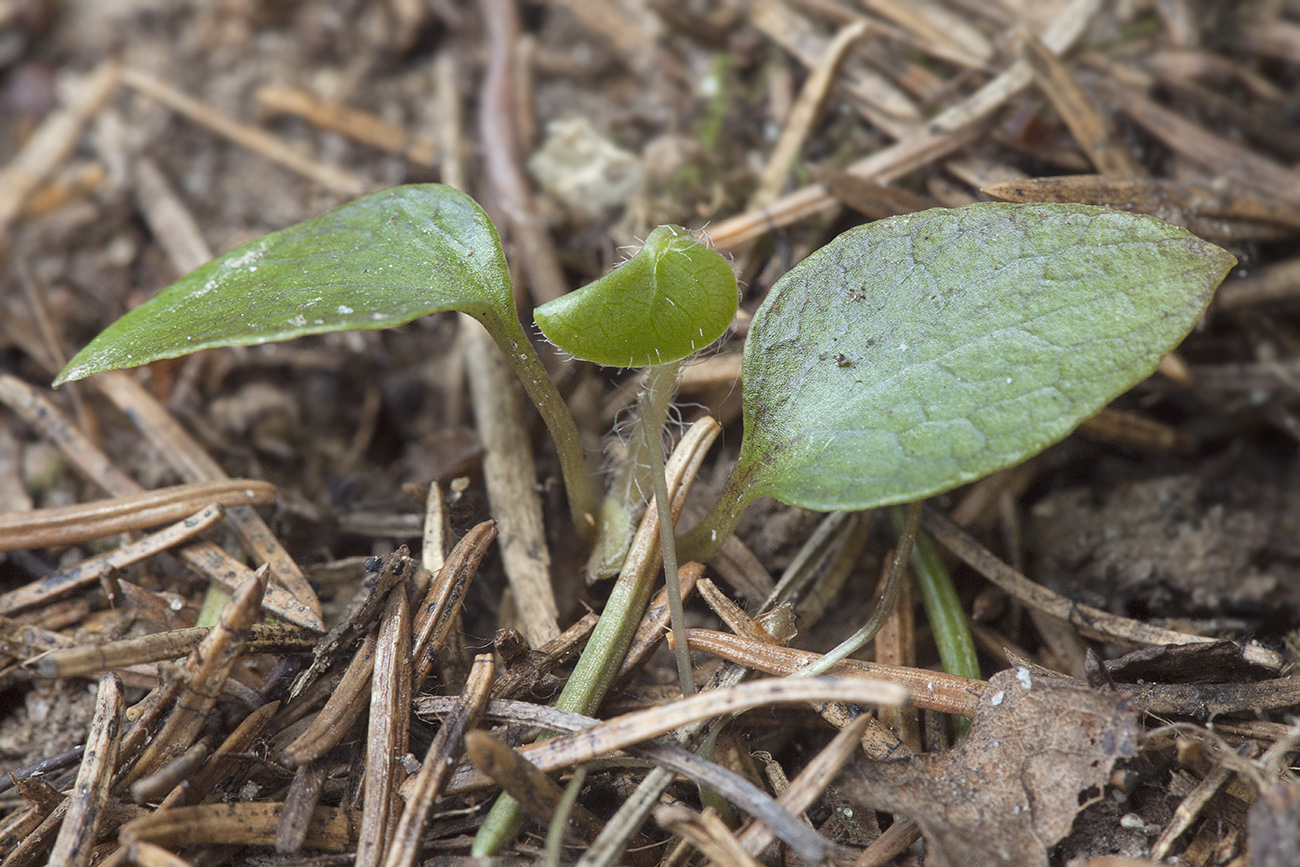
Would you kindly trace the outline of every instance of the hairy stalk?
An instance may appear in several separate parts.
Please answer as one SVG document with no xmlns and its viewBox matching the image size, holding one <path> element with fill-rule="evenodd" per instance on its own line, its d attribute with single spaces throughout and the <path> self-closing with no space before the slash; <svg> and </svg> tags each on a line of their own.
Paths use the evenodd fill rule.
<svg viewBox="0 0 1300 867">
<path fill-rule="evenodd" d="M 616 471 L 602 502 L 598 533 L 587 563 L 588 576 L 592 579 L 612 578 L 619 572 L 653 487 L 649 474 L 649 452 L 645 436 L 641 434 L 642 416 L 638 411 L 631 421 L 629 434 L 624 440 L 622 462 Z"/>
</svg>

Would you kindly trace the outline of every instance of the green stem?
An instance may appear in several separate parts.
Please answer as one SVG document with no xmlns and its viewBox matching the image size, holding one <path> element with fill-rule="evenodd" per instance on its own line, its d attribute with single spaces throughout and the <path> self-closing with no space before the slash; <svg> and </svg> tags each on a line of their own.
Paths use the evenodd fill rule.
<svg viewBox="0 0 1300 867">
<path fill-rule="evenodd" d="M 564 833 L 567 826 L 569 817 L 585 782 L 587 766 L 583 764 L 577 767 L 556 808 L 547 834 L 544 867 L 558 867 L 561 851 L 563 847 Z"/>
<path fill-rule="evenodd" d="M 685 627 L 678 572 L 678 560 L 661 443 L 662 433 L 681 362 L 650 366 L 646 386 L 638 395 L 639 419 L 645 452 L 649 460 L 659 524 L 659 533 L 675 657 L 683 697 L 694 695 L 695 691 Z"/>
<path fill-rule="evenodd" d="M 904 565 L 913 549 L 919 526 L 922 509 L 922 501 L 917 501 L 908 505 L 899 538 L 881 594 L 872 615 L 865 625 L 852 636 L 837 646 L 811 666 L 801 669 L 792 676 L 811 677 L 823 674 L 858 650 L 874 637 L 892 613 L 905 577 Z"/>
<path fill-rule="evenodd" d="M 975 645 L 966 620 L 965 613 L 951 578 L 929 534 L 923 531 L 918 534 L 912 560 L 916 583 L 939 654 L 943 668 L 947 673 L 975 679 L 981 676 Z M 964 735 L 970 724 L 970 720 L 963 718 L 957 721 L 959 738 Z M 890 513 L 896 527 L 902 515 L 895 508 Z"/>
<path fill-rule="evenodd" d="M 759 495 L 752 483 L 759 469 L 757 463 L 747 459 L 743 444 L 741 454 L 734 466 L 721 492 L 708 513 L 693 529 L 678 537 L 677 546 L 680 557 L 687 562 L 707 563 L 735 530 L 750 503 Z"/>
<path fill-rule="evenodd" d="M 493 311 L 491 316 L 474 316 L 482 323 L 504 354 L 509 364 L 537 409 L 555 442 L 575 528 L 584 541 L 590 542 L 595 536 L 599 509 L 582 441 L 573 418 L 558 391 L 546 373 L 535 350 L 519 322 L 513 317 L 501 317 Z"/>
</svg>

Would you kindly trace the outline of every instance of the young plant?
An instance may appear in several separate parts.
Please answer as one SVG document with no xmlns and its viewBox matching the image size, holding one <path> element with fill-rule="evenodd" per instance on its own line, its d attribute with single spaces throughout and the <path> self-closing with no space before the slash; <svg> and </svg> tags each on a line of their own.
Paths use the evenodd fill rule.
<svg viewBox="0 0 1300 867">
<path fill-rule="evenodd" d="M 1018 462 L 1067 435 L 1078 423 L 1149 373 L 1191 328 L 1235 260 L 1223 250 L 1156 219 L 1076 204 L 981 204 L 896 217 L 849 231 L 803 261 L 776 284 L 754 317 L 744 351 L 744 432 L 739 458 L 713 510 L 677 546 L 687 559 L 707 560 L 734 529 L 747 505 L 759 495 L 818 510 L 856 510 L 920 500 Z M 365 197 L 328 214 L 265 237 L 200 268 L 111 326 L 73 359 L 55 383 L 216 346 L 257 343 L 331 331 L 393 327 L 428 313 L 457 309 L 478 318 L 501 346 L 556 439 L 576 527 L 587 536 L 599 513 L 574 423 L 545 374 L 516 316 L 507 269 L 496 233 L 478 205 L 454 190 L 433 184 L 402 187 Z M 717 262 L 684 243 L 679 229 L 652 234 L 653 245 L 591 291 L 567 297 L 538 312 L 550 338 L 574 354 L 607 364 L 652 366 L 643 412 L 657 419 L 645 429 L 657 433 L 671 390 L 674 360 L 712 341 L 734 313 L 734 284 L 724 293 Z M 502 838 L 475 844 L 475 854 L 489 854 Z M 662 457 L 657 443 L 647 443 L 646 454 Z M 685 255 L 656 257 L 658 248 Z"/>
<path fill-rule="evenodd" d="M 717 504 L 678 547 L 689 559 L 707 559 L 734 528 L 748 503 L 760 495 L 823 511 L 903 503 L 949 489 L 1026 458 L 1063 437 L 1081 421 L 1141 378 L 1187 333 L 1235 259 L 1223 250 L 1154 218 L 1083 205 L 983 203 L 896 217 L 848 231 L 806 259 L 778 282 L 754 317 L 744 352 L 744 435 L 740 456 Z M 281 230 L 211 261 L 117 321 L 76 355 L 54 384 L 215 346 L 254 344 L 331 331 L 393 327 L 429 313 L 459 309 L 481 321 L 502 348 L 556 440 L 576 527 L 589 538 L 599 512 L 575 426 L 518 322 L 501 244 L 488 218 L 472 200 L 449 187 L 424 183 L 368 195 L 318 218 Z M 623 329 L 583 331 L 584 356 L 617 364 L 639 360 L 624 351 L 634 318 L 619 314 Z M 664 358 L 703 338 L 680 326 L 693 312 L 665 305 L 655 313 L 678 324 L 664 333 Z"/>
</svg>

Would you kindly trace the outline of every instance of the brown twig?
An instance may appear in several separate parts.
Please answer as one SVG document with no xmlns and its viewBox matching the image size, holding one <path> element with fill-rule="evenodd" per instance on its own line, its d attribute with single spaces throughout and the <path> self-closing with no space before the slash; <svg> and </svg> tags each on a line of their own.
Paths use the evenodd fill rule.
<svg viewBox="0 0 1300 867">
<path fill-rule="evenodd" d="M 128 531 L 145 529 L 192 515 L 213 502 L 227 508 L 242 505 L 264 505 L 274 502 L 276 488 L 267 481 L 235 480 L 184 484 L 111 499 L 17 513 L 0 513 L 0 550 L 16 550 L 69 545 Z"/>
<path fill-rule="evenodd" d="M 309 685 L 334 663 L 337 658 L 353 644 L 369 633 L 370 627 L 380 615 L 389 591 L 408 580 L 417 565 L 409 556 L 409 549 L 403 546 L 381 561 L 375 578 L 364 583 L 354 598 L 347 616 L 320 640 L 313 653 L 313 662 L 295 681 L 290 691 L 291 699 L 303 692 Z"/>
<path fill-rule="evenodd" d="M 1118 84 L 1110 88 L 1110 93 L 1124 112 L 1147 132 L 1184 157 L 1216 174 L 1229 178 L 1271 199 L 1292 207 L 1300 207 L 1300 175 L 1284 166 L 1207 130 L 1136 92 L 1130 87 Z"/>
<path fill-rule="evenodd" d="M 535 304 L 541 304 L 566 294 L 568 287 L 546 227 L 536 214 L 518 155 L 519 144 L 514 119 L 512 87 L 515 81 L 514 56 L 519 38 L 518 12 L 514 0 L 485 0 L 481 10 L 487 28 L 489 53 L 487 70 L 480 93 L 479 131 L 489 183 L 497 203 L 508 219 L 513 239 L 518 245 L 524 273 Z"/>
<path fill-rule="evenodd" d="M 424 598 L 415 610 L 411 648 L 412 690 L 419 690 L 427 677 L 438 654 L 445 645 L 449 634 L 464 603 L 469 587 L 488 548 L 497 535 L 495 522 L 485 521 L 472 528 L 457 544 L 438 571 Z"/>
<path fill-rule="evenodd" d="M 121 471 L 78 429 L 67 421 L 44 393 L 9 374 L 0 373 L 0 399 L 47 440 L 55 445 L 68 462 L 93 483 L 115 497 L 133 496 L 144 491 L 143 487 Z M 186 546 L 180 554 L 192 567 L 232 592 L 253 572 L 212 543 L 198 542 Z M 263 603 L 269 612 L 290 622 L 317 631 L 323 631 L 318 603 L 312 590 L 304 601 L 283 587 L 271 586 Z M 274 555 L 279 543 L 274 546 L 263 545 L 278 565 L 298 568 L 287 556 Z"/>
<path fill-rule="evenodd" d="M 659 806 L 654 812 L 655 819 L 665 830 L 683 837 L 700 850 L 711 862 L 730 867 L 761 867 L 758 863 L 740 844 L 725 823 L 711 806 L 699 814 L 680 804 Z"/>
<path fill-rule="evenodd" d="M 31 662 L 40 678 L 62 678 L 85 675 L 142 664 L 173 659 L 190 653 L 210 632 L 210 627 L 192 627 L 96 645 L 70 647 L 51 651 Z M 247 648 L 249 653 L 284 652 L 308 650 L 319 640 L 315 634 L 277 624 L 256 624 L 251 627 Z"/>
<path fill-rule="evenodd" d="M 492 655 L 481 655 L 476 658 L 464 691 L 450 711 L 450 718 L 445 719 L 409 789 L 405 794 L 406 807 L 389 844 L 385 867 L 410 867 L 418 857 L 424 825 L 447 779 L 455 760 L 463 749 L 465 732 L 477 725 L 483 711 L 492 682 L 494 667 Z"/>
<path fill-rule="evenodd" d="M 229 599 L 217 623 L 188 659 L 176 678 L 182 686 L 175 708 L 161 730 L 125 775 L 124 781 L 127 785 L 156 770 L 188 749 L 220 694 L 222 686 L 244 650 L 250 626 L 259 616 L 268 578 L 267 567 L 262 567 Z"/>
<path fill-rule="evenodd" d="M 383 861 L 385 848 L 398 818 L 395 812 L 398 802 L 395 786 L 398 759 L 407 753 L 410 708 L 410 620 L 405 588 L 398 586 L 388 594 L 384 612 L 380 622 L 370 702 L 370 718 L 367 732 L 364 805 L 355 858 L 358 867 L 376 867 Z"/>
<path fill-rule="evenodd" d="M 1072 601 L 1030 581 L 1006 565 L 948 519 L 928 508 L 922 517 L 925 528 L 962 560 L 1006 592 L 1027 605 L 1073 624 L 1086 636 L 1106 641 L 1115 641 L 1130 645 L 1184 644 L 1211 641 L 1215 639 L 1165 629 L 1116 615 Z M 1243 659 L 1276 671 L 1281 669 L 1283 662 L 1279 654 L 1251 642 L 1243 648 Z"/>
<path fill-rule="evenodd" d="M 1143 167 L 1133 156 L 1123 142 L 1116 137 L 1113 126 L 1099 111 L 1056 54 L 1049 50 L 1032 32 L 1023 32 L 1021 40 L 1021 57 L 1029 63 L 1038 86 L 1048 98 L 1075 139 L 1101 174 L 1118 177 L 1136 177 L 1146 173 Z"/>
<path fill-rule="evenodd" d="M 336 132 L 385 152 L 400 155 L 416 165 L 434 166 L 437 159 L 437 143 L 430 139 L 410 134 L 400 127 L 390 124 L 371 113 L 335 102 L 322 99 L 300 88 L 281 86 L 263 86 L 256 91 L 256 99 L 260 108 L 267 112 L 288 114 L 299 117 L 319 128 Z"/>
<path fill-rule="evenodd" d="M 666 637 L 669 619 L 669 607 L 667 603 L 667 586 L 660 589 L 647 607 L 618 672 L 615 676 L 614 683 L 620 683 L 630 678 L 643 667 L 655 650 Z M 679 586 L 683 603 L 689 599 L 705 569 L 701 563 L 687 563 L 679 569 Z"/>
<path fill-rule="evenodd" d="M 70 106 L 52 113 L 28 139 L 19 154 L 0 171 L 0 239 L 9 239 L 9 229 L 20 214 L 25 203 L 36 190 L 72 153 L 84 127 L 114 92 L 119 79 L 119 71 L 115 63 L 100 64 L 83 82 L 80 92 Z M 0 255 L 8 244 L 7 240 L 0 240 Z"/>
<path fill-rule="evenodd" d="M 201 101 L 190 96 L 138 69 L 125 69 L 121 73 L 123 83 L 192 121 L 201 125 L 241 146 L 301 175 L 342 196 L 356 196 L 366 191 L 368 183 L 352 172 L 308 158 L 273 135 L 225 116 Z"/>
<path fill-rule="evenodd" d="M 112 371 L 95 376 L 91 381 L 135 423 L 175 470 L 190 481 L 210 481 L 227 478 L 220 466 L 149 393 L 124 372 Z M 251 507 L 239 506 L 228 510 L 226 523 L 255 562 L 269 564 L 276 580 L 314 614 L 319 628 L 320 604 L 310 583 L 258 514 Z"/>
<path fill-rule="evenodd" d="M 834 83 L 844 59 L 857 42 L 869 32 L 869 23 L 860 20 L 842 28 L 831 41 L 807 80 L 787 118 L 777 142 L 773 149 L 751 202 L 753 208 L 765 208 L 777 199 Z"/>
<path fill-rule="evenodd" d="M 462 314 L 459 325 L 464 330 L 472 401 L 484 450 L 484 475 L 489 499 L 497 524 L 505 571 L 513 589 L 527 639 L 535 647 L 558 636 L 557 609 L 551 583 L 549 555 L 540 499 L 536 487 L 537 474 L 532 448 L 524 424 L 520 399 L 514 380 L 500 352 L 480 325 Z"/>
<path fill-rule="evenodd" d="M 909 689 L 908 702 L 915 706 L 968 717 L 973 717 L 986 682 L 923 669 L 892 666 L 846 658 L 831 669 L 830 673 L 838 676 L 872 678 L 897 684 Z M 820 654 L 746 639 L 727 633 L 692 628 L 688 633 L 688 640 L 692 650 L 709 652 L 731 661 L 772 674 L 787 676 L 811 665 L 822 658 Z"/>
<path fill-rule="evenodd" d="M 581 652 L 600 617 L 593 612 L 587 614 L 558 636 L 545 644 L 530 651 L 522 658 L 511 663 L 509 668 L 498 677 L 492 687 L 491 694 L 494 699 L 509 699 L 524 693 L 541 682 L 557 668 Z"/>
<path fill-rule="evenodd" d="M 219 522 L 225 511 L 219 506 L 211 505 L 188 518 L 165 529 L 101 555 L 88 558 L 72 568 L 57 572 L 40 581 L 30 583 L 0 596 L 0 614 L 8 614 L 41 604 L 55 597 L 96 582 L 112 571 L 147 558 L 190 539 Z"/>
<path fill-rule="evenodd" d="M 695 720 L 735 713 L 768 703 L 794 703 L 830 699 L 869 704 L 896 703 L 907 700 L 907 690 L 897 685 L 857 678 L 826 677 L 801 679 L 769 679 L 699 694 L 651 710 L 624 715 L 588 731 L 562 736 L 526 747 L 521 752 L 542 770 L 548 772 L 591 760 L 618 749 L 665 734 Z M 481 774 L 458 772 L 447 788 L 449 792 L 461 792 L 490 785 L 490 781 Z"/>
<path fill-rule="evenodd" d="M 1032 74 L 1027 64 L 1019 60 L 970 97 L 931 120 L 924 128 L 849 167 L 853 174 L 882 182 L 888 182 L 957 149 L 1005 102 L 1029 85 Z M 767 208 L 749 212 L 722 222 L 710 230 L 711 239 L 719 250 L 733 249 L 776 228 L 789 225 L 835 206 L 836 201 L 817 184 L 785 196 Z M 1043 33 L 1042 40 L 1053 52 L 1063 52 L 1079 38 L 1101 5 L 1099 0 L 1074 0 Z"/>
<path fill-rule="evenodd" d="M 160 809 L 167 809 L 201 801 L 215 788 L 222 778 L 231 773 L 230 761 L 233 756 L 245 754 L 278 710 L 279 701 L 272 701 L 254 710 L 231 732 L 212 754 L 202 768 L 186 781 L 179 784 L 161 803 Z"/>
<path fill-rule="evenodd" d="M 514 750 L 482 731 L 470 731 L 465 736 L 465 749 L 474 766 L 491 778 L 507 794 L 519 802 L 528 813 L 546 825 L 550 825 L 563 795 L 563 788 Z M 569 815 L 569 826 L 577 839 L 584 843 L 598 836 L 602 823 L 591 812 L 575 804 Z"/>
<path fill-rule="evenodd" d="M 120 829 L 119 838 L 124 845 L 147 842 L 162 846 L 177 847 L 215 843 L 272 846 L 282 807 L 279 803 L 255 802 L 214 803 L 156 812 L 129 822 Z M 355 841 L 353 831 L 360 817 L 352 810 L 321 807 L 312 816 L 303 845 L 335 852 L 349 850 Z"/>
<path fill-rule="evenodd" d="M 86 750 L 68 801 L 67 813 L 51 853 L 50 863 L 83 867 L 90 863 L 101 817 L 108 798 L 120 742 L 124 702 L 121 681 L 114 674 L 106 674 L 99 681 L 94 714 L 87 737 Z"/>
<path fill-rule="evenodd" d="M 825 748 L 818 753 L 780 795 L 777 803 L 797 816 L 813 805 L 847 761 L 854 755 L 872 720 L 869 714 L 863 713 L 853 723 L 840 731 Z M 776 839 L 772 829 L 756 821 L 751 821 L 737 834 L 737 839 L 746 852 L 757 857 Z"/>
</svg>

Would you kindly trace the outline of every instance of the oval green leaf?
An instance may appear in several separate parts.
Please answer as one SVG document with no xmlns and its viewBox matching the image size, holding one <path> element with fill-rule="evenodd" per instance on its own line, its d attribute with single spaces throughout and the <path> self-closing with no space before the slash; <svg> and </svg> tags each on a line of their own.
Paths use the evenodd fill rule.
<svg viewBox="0 0 1300 867">
<path fill-rule="evenodd" d="M 257 344 L 334 331 L 390 328 L 434 312 L 461 310 L 483 320 L 515 318 L 509 275 L 496 230 L 478 205 L 464 194 L 440 184 L 401 186 L 363 197 L 319 217 L 273 233 L 208 262 L 118 320 L 76 355 L 55 381 L 55 385 L 108 370 L 130 367 L 211 347 Z"/>
<path fill-rule="evenodd" d="M 892 218 L 849 231 L 799 264 L 777 283 L 753 319 L 743 358 L 745 439 L 738 468 L 755 486 L 748 492 L 819 510 L 860 509 L 923 498 L 1021 461 L 1067 435 L 1077 424 L 1145 376 L 1190 330 L 1236 259 L 1181 229 L 1148 217 L 1081 205 L 981 203 L 954 210 L 934 210 Z"/>
<path fill-rule="evenodd" d="M 652 231 L 642 248 L 631 258 L 604 277 L 535 309 L 534 318 L 545 336 L 563 350 L 579 358 L 612 367 L 640 367 L 677 361 L 711 344 L 723 334 L 735 315 L 738 298 L 735 278 L 729 265 L 719 254 L 700 243 L 678 226 L 660 226 Z"/>
</svg>

